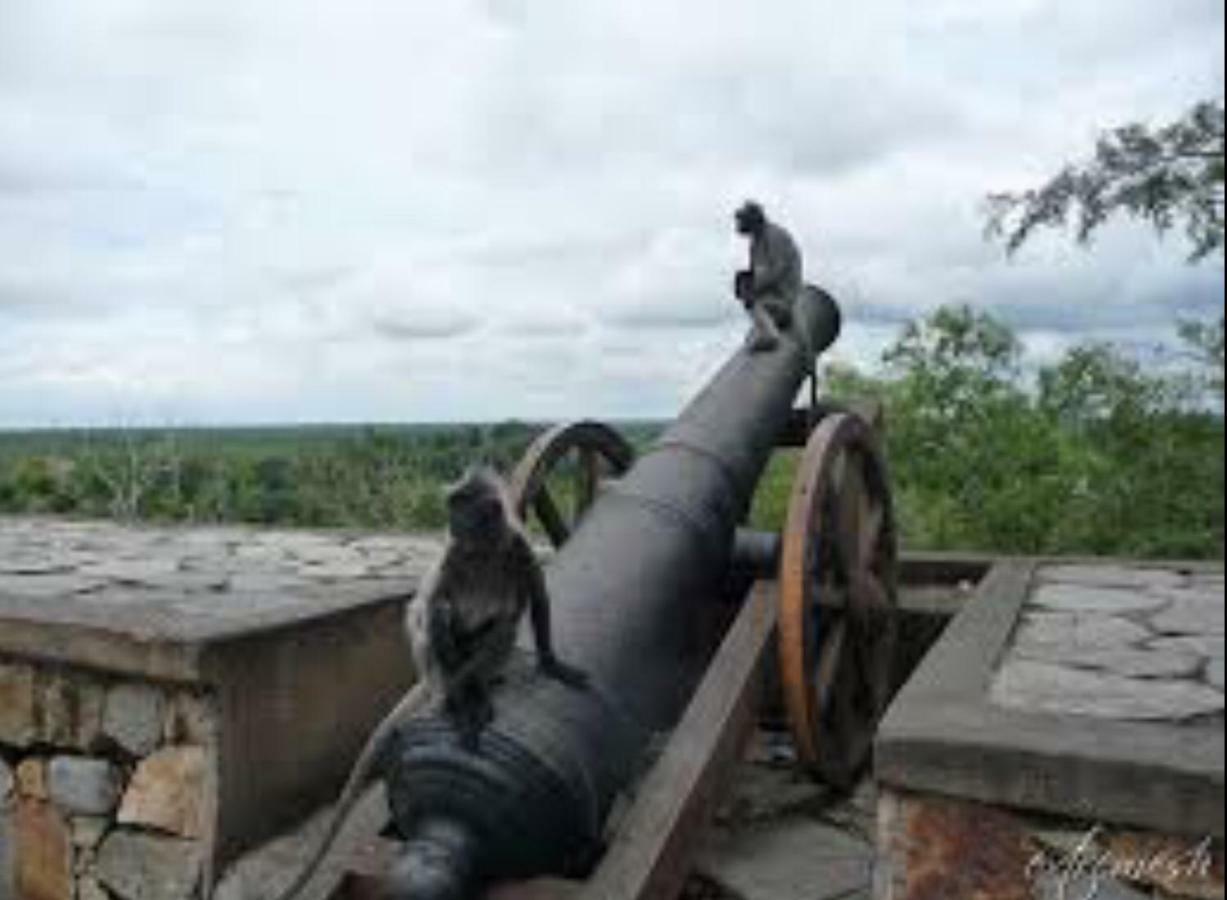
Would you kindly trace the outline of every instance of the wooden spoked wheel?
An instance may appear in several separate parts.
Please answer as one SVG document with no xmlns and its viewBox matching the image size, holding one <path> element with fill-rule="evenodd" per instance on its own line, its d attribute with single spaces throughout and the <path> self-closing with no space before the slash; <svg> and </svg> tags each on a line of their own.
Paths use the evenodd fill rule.
<svg viewBox="0 0 1227 900">
<path fill-rule="evenodd" d="M 822 420 L 813 432 L 805 448 L 792 493 L 780 559 L 779 654 L 784 697 L 800 760 L 825 781 L 840 789 L 850 788 L 870 756 L 874 731 L 890 697 L 893 659 L 897 637 L 897 540 L 889 478 L 874 430 L 856 414 L 836 414 Z"/>
<path fill-rule="evenodd" d="M 540 435 L 528 449 L 514 471 L 510 480 L 510 494 L 515 511 L 526 524 L 533 515 L 555 548 L 560 547 L 569 537 L 594 500 L 603 480 L 619 477 L 628 470 L 634 459 L 633 447 L 616 431 L 598 421 L 582 420 L 557 426 Z M 558 498 L 564 494 L 570 501 L 561 505 Z"/>
</svg>

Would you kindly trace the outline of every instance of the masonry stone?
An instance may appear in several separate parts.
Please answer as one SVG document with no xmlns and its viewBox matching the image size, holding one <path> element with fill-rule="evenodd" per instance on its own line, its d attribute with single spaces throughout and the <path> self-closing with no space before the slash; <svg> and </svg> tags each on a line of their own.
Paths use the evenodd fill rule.
<svg viewBox="0 0 1227 900">
<path fill-rule="evenodd" d="M 30 666 L 22 664 L 0 664 L 0 742 L 17 747 L 27 747 L 35 738 L 34 716 L 35 706 L 35 682 L 34 671 Z"/>
<path fill-rule="evenodd" d="M 1080 612 L 1100 612 L 1118 613 L 1152 611 L 1160 608 L 1168 602 L 1164 597 L 1128 589 L 1103 587 L 1075 584 L 1050 583 L 1040 585 L 1029 598 L 1030 604 L 1055 611 Z"/>
<path fill-rule="evenodd" d="M 1221 657 L 1216 659 L 1212 659 L 1208 662 L 1206 672 L 1206 679 L 1209 684 L 1220 691 L 1224 691 L 1224 661 Z"/>
<path fill-rule="evenodd" d="M 153 828 L 183 837 L 200 837 L 203 832 L 206 800 L 207 762 L 204 750 L 200 747 L 180 746 L 163 748 L 139 763 L 123 798 L 118 817 L 120 823 Z"/>
<path fill-rule="evenodd" d="M 1123 676 L 1149 678 L 1165 677 L 1182 678 L 1195 676 L 1203 667 L 1204 657 L 1186 650 L 1124 647 L 1090 647 L 1068 643 L 1026 643 L 1016 647 L 1016 657 L 1084 669 L 1097 669 Z"/>
<path fill-rule="evenodd" d="M 104 692 L 101 686 L 82 677 L 74 677 L 59 671 L 42 673 L 38 679 L 38 736 L 41 741 L 60 747 L 87 750 L 91 748 L 101 731 L 104 700 Z"/>
<path fill-rule="evenodd" d="M 46 774 L 46 761 L 40 757 L 27 757 L 19 762 L 16 771 L 17 790 L 20 795 L 27 798 L 42 800 L 48 799 L 48 792 Z"/>
<path fill-rule="evenodd" d="M 53 805 L 39 800 L 24 799 L 19 802 L 13 815 L 15 879 L 15 895 L 23 900 L 73 900 L 73 855 L 69 827 L 64 817 Z"/>
<path fill-rule="evenodd" d="M 714 882 L 738 896 L 767 900 L 833 900 L 867 891 L 871 885 L 873 848 L 867 840 L 854 832 L 801 816 L 793 816 L 755 827 L 729 831 L 717 830 L 707 837 L 696 862 L 696 868 Z"/>
<path fill-rule="evenodd" d="M 1209 635 L 1223 636 L 1225 631 L 1225 610 L 1223 596 L 1189 594 L 1191 595 L 1172 596 L 1168 607 L 1154 617 L 1151 621 L 1159 631 L 1170 634 Z"/>
<path fill-rule="evenodd" d="M 112 687 L 107 695 L 103 725 L 104 733 L 126 750 L 138 757 L 145 757 L 158 746 L 163 730 L 163 697 L 161 692 L 150 685 L 138 684 L 124 684 Z"/>
<path fill-rule="evenodd" d="M 79 816 L 73 816 L 70 822 L 73 845 L 80 848 L 89 849 L 96 848 L 113 825 L 110 816 Z"/>
<path fill-rule="evenodd" d="M 1127 720 L 1184 720 L 1198 716 L 1224 712 L 1224 697 L 1222 692 L 1193 681 L 1130 678 L 1103 672 L 1094 672 L 1066 666 L 1020 659 L 1007 660 L 998 672 L 991 689 L 991 701 L 1001 706 L 1032 712 L 1091 716 L 1101 718 Z"/>
<path fill-rule="evenodd" d="M 1207 658 L 1223 660 L 1227 646 L 1227 641 L 1222 636 L 1210 635 L 1181 635 L 1160 637 L 1146 643 L 1145 647 L 1162 651 L 1187 652 Z"/>
<path fill-rule="evenodd" d="M 0 807 L 4 806 L 12 791 L 15 783 L 15 778 L 13 770 L 9 764 L 2 758 L 0 758 Z"/>
<path fill-rule="evenodd" d="M 1180 573 L 1167 569 L 1143 568 L 1108 564 L 1047 565 L 1039 571 L 1040 581 L 1124 589 L 1145 590 L 1156 588 L 1173 588 L 1182 586 L 1187 580 Z"/>
<path fill-rule="evenodd" d="M 111 896 L 101 884 L 98 880 L 92 877 L 85 877 L 78 880 L 76 900 L 111 900 Z"/>
<path fill-rule="evenodd" d="M 13 900 L 15 888 L 15 848 L 14 821 L 12 816 L 7 813 L 4 803 L 0 803 L 0 900 Z"/>
<path fill-rule="evenodd" d="M 167 743 L 178 744 L 210 745 L 216 740 L 218 723 L 218 712 L 206 695 L 182 691 L 168 701 L 164 731 L 164 739 Z"/>
<path fill-rule="evenodd" d="M 97 867 L 98 878 L 105 887 L 123 900 L 191 900 L 199 882 L 201 871 L 200 851 L 196 842 L 134 831 L 116 830 L 108 836 L 99 849 Z"/>
<path fill-rule="evenodd" d="M 48 786 L 51 800 L 64 810 L 72 814 L 101 816 L 111 813 L 117 806 L 121 790 L 121 775 L 116 766 L 106 759 L 72 756 L 58 756 L 51 759 L 48 768 Z"/>
<path fill-rule="evenodd" d="M 1015 636 L 1015 645 L 1021 647 L 1030 644 L 1059 644 L 1064 646 L 1095 647 L 1126 647 L 1146 640 L 1154 636 L 1144 626 L 1123 617 L 1105 614 L 1078 614 L 1066 612 L 1032 612 L 1026 614 Z"/>
</svg>

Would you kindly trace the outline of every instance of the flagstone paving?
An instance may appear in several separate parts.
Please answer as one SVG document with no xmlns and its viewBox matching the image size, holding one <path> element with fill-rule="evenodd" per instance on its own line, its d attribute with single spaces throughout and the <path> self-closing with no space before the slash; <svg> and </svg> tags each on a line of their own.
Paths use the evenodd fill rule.
<svg viewBox="0 0 1227 900">
<path fill-rule="evenodd" d="M 1077 566 L 1043 566 L 992 684 L 991 700 L 1000 706 L 1023 711 L 1072 714 L 1106 719 L 1179 721 L 1224 713 L 1224 584 L 1222 575 L 1109 565 Z"/>
</svg>

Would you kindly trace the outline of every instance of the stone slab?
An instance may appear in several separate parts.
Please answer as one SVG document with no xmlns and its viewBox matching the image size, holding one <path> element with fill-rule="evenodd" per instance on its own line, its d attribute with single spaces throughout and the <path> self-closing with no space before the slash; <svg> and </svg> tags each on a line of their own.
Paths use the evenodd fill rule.
<svg viewBox="0 0 1227 900">
<path fill-rule="evenodd" d="M 1182 636 L 1169 636 L 1156 638 L 1148 642 L 1145 647 L 1151 649 L 1194 654 L 1205 658 L 1223 660 L 1227 643 L 1222 636 L 1210 635 L 1195 636 L 1189 635 Z"/>
<path fill-rule="evenodd" d="M 1142 643 L 1157 635 L 1141 624 L 1117 615 L 1098 615 L 1061 612 L 1036 611 L 1024 613 L 1013 640 L 1019 645 L 1052 644 L 1089 648 L 1123 648 Z"/>
<path fill-rule="evenodd" d="M 793 816 L 754 828 L 716 833 L 708 838 L 696 861 L 696 868 L 706 876 L 738 896 L 763 900 L 832 900 L 860 892 L 867 893 L 872 885 L 873 846 L 866 836 L 850 834 L 843 829 L 803 816 Z"/>
<path fill-rule="evenodd" d="M 1071 668 L 1097 670 L 1131 678 L 1190 678 L 1196 676 L 1205 663 L 1206 657 L 1185 647 L 1100 647 L 1087 647 L 1071 643 L 1033 643 L 1015 646 L 1012 654 L 1020 661 L 1029 661 L 1066 666 Z"/>
<path fill-rule="evenodd" d="M 1151 620 L 1158 631 L 1168 634 L 1197 635 L 1214 635 L 1223 636 L 1225 631 L 1225 609 L 1223 595 L 1183 592 L 1168 594 L 1169 602 L 1166 608 Z"/>
<path fill-rule="evenodd" d="M 1038 586 L 1032 595 L 1031 603 L 1037 606 L 1056 611 L 1079 612 L 1100 611 L 1121 613 L 1133 611 L 1157 610 L 1167 604 L 1165 597 L 1151 593 L 1115 587 L 1110 588 L 1091 585 L 1060 583 L 1046 583 Z"/>
<path fill-rule="evenodd" d="M 104 840 L 98 852 L 98 876 L 103 885 L 125 900 L 192 900 L 201 879 L 202 865 L 199 847 L 195 843 L 150 833 L 114 831 Z"/>
<path fill-rule="evenodd" d="M 878 731 L 875 760 L 878 780 L 889 786 L 1054 813 L 1076 818 L 1138 826 L 1172 834 L 1224 835 L 1224 716 L 1203 716 L 1184 721 L 1135 721 L 1051 711 L 1013 709 L 993 702 L 992 693 L 999 665 L 1007 652 L 1031 590 L 1037 582 L 1037 564 L 1019 560 L 996 565 L 896 697 Z M 1054 568 L 1060 576 L 1078 578 L 1076 569 Z M 1096 571 L 1085 578 L 1093 584 L 1104 580 Z M 1108 566 L 1109 580 L 1120 580 Z M 1051 581 L 1053 568 L 1047 568 L 1044 576 Z M 1147 580 L 1167 581 L 1148 574 Z"/>
<path fill-rule="evenodd" d="M 1002 706 L 1032 712 L 1090 716 L 1115 720 L 1144 720 L 1177 721 L 1224 712 L 1223 691 L 1184 679 L 1165 680 L 1136 678 L 1110 672 L 1093 672 L 1067 665 L 1027 660 L 1014 660 L 1005 664 L 998 673 L 990 692 L 991 701 Z"/>
<path fill-rule="evenodd" d="M 1038 570 L 1037 578 L 1040 582 L 1108 588 L 1121 588 L 1133 590 L 1148 590 L 1154 588 L 1179 587 L 1188 583 L 1188 573 L 1177 569 L 1122 563 L 1094 563 L 1079 562 L 1075 563 L 1045 565 Z"/>
<path fill-rule="evenodd" d="M 73 814 L 96 816 L 102 816 L 111 813 L 118 803 L 121 789 L 121 774 L 115 766 L 106 759 L 71 756 L 58 756 L 51 759 L 47 769 L 48 789 L 51 800 L 61 809 Z"/>
<path fill-rule="evenodd" d="M 416 534 L 403 536 L 354 532 L 278 531 L 234 527 L 216 528 L 152 527 L 20 517 L 0 519 L 0 657 L 34 657 L 159 678 L 204 680 L 208 647 L 219 642 L 338 615 L 359 607 L 409 597 L 441 548 L 441 536 Z"/>
</svg>

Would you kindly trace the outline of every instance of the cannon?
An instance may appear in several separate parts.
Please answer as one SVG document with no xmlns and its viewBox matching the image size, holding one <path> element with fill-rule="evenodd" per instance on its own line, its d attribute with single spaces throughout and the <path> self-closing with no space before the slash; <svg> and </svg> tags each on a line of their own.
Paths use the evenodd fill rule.
<svg viewBox="0 0 1227 900">
<path fill-rule="evenodd" d="M 544 570 L 553 602 L 556 645 L 591 674 L 591 687 L 579 691 L 535 675 L 526 659 L 513 665 L 493 697 L 496 715 L 475 752 L 465 747 L 445 717 L 420 718 L 405 724 L 396 735 L 385 773 L 392 819 L 402 844 L 388 880 L 396 896 L 441 900 L 477 897 L 491 881 L 549 874 L 581 879 L 601 858 L 608 815 L 644 768 L 657 737 L 676 725 L 711 660 L 695 633 L 714 602 L 748 577 L 777 576 L 779 682 L 800 760 L 833 784 L 847 786 L 868 758 L 874 727 L 888 700 L 896 599 L 896 539 L 889 480 L 873 427 L 864 416 L 829 403 L 795 411 L 793 402 L 813 366 L 804 347 L 820 353 L 834 342 L 842 325 L 838 305 L 828 293 L 810 285 L 798 300 L 793 331 L 773 353 L 737 352 L 640 458 L 613 429 L 590 420 L 556 427 L 534 443 L 512 477 L 513 500 L 522 516 L 535 519 L 557 549 Z M 783 535 L 752 533 L 743 526 L 765 465 L 779 445 L 803 446 Z M 562 461 L 573 486 L 564 505 L 550 489 Z"/>
</svg>

